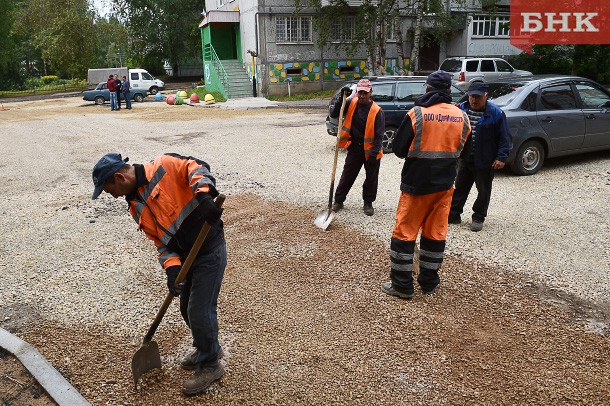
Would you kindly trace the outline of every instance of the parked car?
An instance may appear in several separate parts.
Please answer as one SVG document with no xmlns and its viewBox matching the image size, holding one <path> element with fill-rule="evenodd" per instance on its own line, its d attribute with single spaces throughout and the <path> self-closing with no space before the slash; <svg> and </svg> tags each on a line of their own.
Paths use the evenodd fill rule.
<svg viewBox="0 0 610 406">
<path fill-rule="evenodd" d="M 546 159 L 556 157 L 610 149 L 610 92 L 598 83 L 585 78 L 573 76 L 532 76 L 532 77 L 488 83 L 488 97 L 505 112 L 513 138 L 513 148 L 507 161 L 513 172 L 519 175 L 532 175 L 539 171 Z"/>
<path fill-rule="evenodd" d="M 462 90 L 466 91 L 469 87 L 471 83 L 477 81 L 488 82 L 505 79 L 528 76 L 532 76 L 531 72 L 513 68 L 508 62 L 500 58 L 484 58 L 462 57 L 449 58 L 444 60 L 439 69 L 452 74 L 452 79 L 455 85 Z"/>
<path fill-rule="evenodd" d="M 102 82 L 97 85 L 96 89 L 91 90 L 83 91 L 83 100 L 88 101 L 94 101 L 98 105 L 102 105 L 106 102 L 110 100 L 110 93 L 107 87 L 106 82 Z M 146 97 L 147 97 L 148 93 L 147 89 L 134 89 L 132 88 L 129 93 L 130 99 L 139 102 L 143 102 Z M 125 100 L 124 94 L 121 92 L 120 97 L 121 100 Z"/>
<path fill-rule="evenodd" d="M 383 149 L 384 153 L 392 153 L 392 143 L 397 129 L 406 114 L 414 105 L 415 100 L 425 92 L 425 88 L 426 76 L 384 76 L 382 77 L 370 77 L 372 88 L 372 98 L 383 110 L 385 117 L 385 130 L 383 140 Z M 351 95 L 355 95 L 357 80 L 344 83 L 331 99 L 328 108 L 330 112 L 336 102 L 340 101 L 340 90 L 343 86 L 348 85 L 352 88 Z M 327 131 L 330 135 L 337 136 L 338 119 L 334 119 L 327 115 L 326 122 Z M 452 85 L 451 96 L 455 103 L 463 97 L 464 92 Z"/>
</svg>

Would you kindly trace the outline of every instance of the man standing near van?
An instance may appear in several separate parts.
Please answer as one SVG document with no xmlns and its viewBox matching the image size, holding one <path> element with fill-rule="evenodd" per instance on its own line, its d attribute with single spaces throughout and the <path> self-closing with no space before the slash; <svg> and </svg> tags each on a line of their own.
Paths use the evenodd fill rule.
<svg viewBox="0 0 610 406">
<path fill-rule="evenodd" d="M 468 101 L 461 104 L 460 108 L 468 114 L 472 128 L 472 141 L 466 146 L 463 156 L 459 161 L 458 170 L 448 221 L 452 224 L 460 224 L 462 212 L 470 191 L 474 183 L 477 190 L 477 197 L 473 205 L 472 221 L 470 229 L 476 232 L 482 230 L 489 206 L 495 170 L 502 169 L 512 147 L 512 138 L 505 114 L 498 106 L 487 100 L 486 85 L 481 82 L 473 82 L 468 91 Z"/>
<path fill-rule="evenodd" d="M 405 299 L 414 297 L 413 266 L 416 239 L 421 229 L 418 283 L 423 293 L 429 295 L 434 293 L 440 281 L 438 272 L 443 261 L 448 225 L 447 221 L 456 173 L 456 162 L 461 153 L 470 133 L 469 119 L 466 114 L 453 104 L 450 94 L 451 80 L 449 73 L 442 71 L 437 71 L 428 76 L 426 83 L 426 93 L 417 99 L 414 106 L 405 117 L 397 131 L 392 150 L 398 158 L 406 158 L 401 175 L 400 197 L 396 215 L 396 223 L 391 237 L 390 254 L 391 267 L 390 274 L 391 280 L 380 285 L 383 293 Z"/>
<path fill-rule="evenodd" d="M 111 111 L 117 110 L 117 100 L 116 83 L 114 77 L 114 75 L 110 74 L 106 84 L 110 95 L 110 103 Z"/>
<path fill-rule="evenodd" d="M 332 209 L 335 213 L 344 207 L 344 202 L 363 165 L 366 173 L 362 195 L 364 203 L 363 210 L 367 216 L 371 216 L 375 213 L 372 204 L 376 199 L 378 184 L 378 178 L 380 166 L 380 160 L 383 154 L 382 143 L 385 126 L 385 119 L 382 109 L 371 99 L 372 91 L 371 82 L 367 79 L 361 79 L 356 86 L 357 95 L 346 100 L 347 111 L 342 127 L 338 129 L 340 138 L 339 147 L 347 149 L 347 154 L 342 174 L 336 192 Z M 337 118 L 340 113 L 341 102 L 337 101 L 330 113 L 330 117 Z M 341 89 L 341 95 L 349 95 L 352 91 L 348 85 Z"/>
<path fill-rule="evenodd" d="M 130 82 L 124 74 L 122 77 L 123 80 L 121 90 L 123 94 L 125 101 L 126 109 L 131 109 L 130 88 L 131 87 Z"/>
<path fill-rule="evenodd" d="M 121 89 L 122 85 L 120 79 L 118 78 L 118 74 L 115 74 L 114 77 L 115 82 L 116 86 L 115 91 L 116 91 L 117 105 L 117 110 L 120 110 L 121 108 L 121 98 L 120 100 L 121 93 Z"/>
</svg>

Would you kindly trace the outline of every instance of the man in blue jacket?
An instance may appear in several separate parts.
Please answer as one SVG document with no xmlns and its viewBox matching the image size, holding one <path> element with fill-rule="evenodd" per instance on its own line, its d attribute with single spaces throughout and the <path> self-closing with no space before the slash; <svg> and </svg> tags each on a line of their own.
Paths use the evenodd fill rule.
<svg viewBox="0 0 610 406">
<path fill-rule="evenodd" d="M 468 114 L 472 130 L 470 142 L 465 146 L 465 150 L 458 162 L 458 172 L 448 220 L 450 224 L 461 224 L 461 214 L 473 184 L 475 184 L 478 193 L 472 208 L 473 210 L 471 228 L 472 232 L 482 230 L 490 201 L 494 171 L 503 168 L 512 146 L 512 139 L 505 114 L 499 107 L 487 100 L 486 84 L 479 82 L 473 82 L 468 91 L 468 101 L 461 104 L 460 108 Z"/>
</svg>

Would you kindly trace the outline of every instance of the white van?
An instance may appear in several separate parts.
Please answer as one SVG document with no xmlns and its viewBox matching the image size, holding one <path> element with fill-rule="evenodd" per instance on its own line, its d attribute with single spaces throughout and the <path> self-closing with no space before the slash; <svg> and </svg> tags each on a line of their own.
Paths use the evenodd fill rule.
<svg viewBox="0 0 610 406">
<path fill-rule="evenodd" d="M 147 89 L 150 94 L 155 95 L 159 91 L 165 89 L 165 85 L 163 81 L 157 79 L 144 69 L 135 68 L 133 69 L 129 69 L 129 78 L 132 88 L 139 89 Z"/>
<path fill-rule="evenodd" d="M 128 76 L 131 84 L 131 88 L 140 90 L 141 89 L 146 89 L 150 94 L 155 95 L 158 91 L 166 89 L 163 81 L 157 79 L 146 70 L 138 68 L 128 69 L 125 67 L 120 67 L 118 68 L 111 68 L 89 69 L 88 72 L 88 84 L 92 87 L 97 86 L 99 82 L 106 82 L 109 76 L 110 75 L 117 74 L 120 80 L 123 75 Z"/>
</svg>

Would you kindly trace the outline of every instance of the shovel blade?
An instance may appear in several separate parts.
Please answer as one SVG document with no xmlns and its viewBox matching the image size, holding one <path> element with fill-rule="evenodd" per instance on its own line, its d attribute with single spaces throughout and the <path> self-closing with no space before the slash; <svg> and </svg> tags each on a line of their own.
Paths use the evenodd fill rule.
<svg viewBox="0 0 610 406">
<path fill-rule="evenodd" d="M 314 224 L 318 227 L 324 230 L 326 230 L 332 221 L 334 217 L 334 212 L 330 209 L 324 209 L 319 212 L 319 213 L 315 220 L 314 219 Z"/>
<path fill-rule="evenodd" d="M 132 373 L 134 381 L 134 385 L 137 387 L 138 380 L 147 371 L 157 368 L 161 369 L 161 360 L 158 346 L 155 341 L 150 341 L 145 343 L 137 350 L 132 359 Z"/>
</svg>

